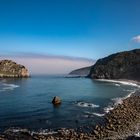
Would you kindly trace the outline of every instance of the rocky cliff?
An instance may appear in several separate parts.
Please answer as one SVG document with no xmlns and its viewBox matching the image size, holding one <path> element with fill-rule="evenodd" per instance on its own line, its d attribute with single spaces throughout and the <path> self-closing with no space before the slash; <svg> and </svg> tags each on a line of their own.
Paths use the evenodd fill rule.
<svg viewBox="0 0 140 140">
<path fill-rule="evenodd" d="M 87 76 L 90 72 L 91 66 L 87 67 L 81 68 L 80 69 L 74 70 L 73 71 L 68 74 L 70 75 L 74 75 L 83 76 Z"/>
<path fill-rule="evenodd" d="M 27 69 L 22 65 L 16 63 L 10 60 L 1 60 L 0 63 L 0 77 L 22 77 L 20 78 L 25 77 L 29 77 L 29 73 Z"/>
<path fill-rule="evenodd" d="M 124 79 L 135 80 L 140 81 L 140 49 L 134 49 L 136 50 L 127 51 L 114 54 L 113 54 L 109 56 L 98 60 L 92 67 L 90 71 L 89 77 L 91 78 L 102 79 Z"/>
</svg>

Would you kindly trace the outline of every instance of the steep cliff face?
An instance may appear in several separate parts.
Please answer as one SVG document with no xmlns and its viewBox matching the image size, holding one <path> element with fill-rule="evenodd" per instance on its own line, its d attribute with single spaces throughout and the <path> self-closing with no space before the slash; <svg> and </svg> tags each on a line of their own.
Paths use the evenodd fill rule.
<svg viewBox="0 0 140 140">
<path fill-rule="evenodd" d="M 86 76 L 90 73 L 91 65 L 90 67 L 86 67 L 75 70 L 73 70 L 73 71 L 68 74 L 70 75 L 75 75 L 82 76 Z"/>
<path fill-rule="evenodd" d="M 22 65 L 16 63 L 10 60 L 1 60 L 0 63 L 0 77 L 29 77 L 29 73 L 27 69 Z"/>
<path fill-rule="evenodd" d="M 91 78 L 102 79 L 125 79 L 136 80 L 140 81 L 140 49 L 134 49 L 136 50 L 122 52 L 114 54 L 111 55 L 102 59 L 99 59 L 92 67 L 90 71 L 89 77 Z"/>
</svg>

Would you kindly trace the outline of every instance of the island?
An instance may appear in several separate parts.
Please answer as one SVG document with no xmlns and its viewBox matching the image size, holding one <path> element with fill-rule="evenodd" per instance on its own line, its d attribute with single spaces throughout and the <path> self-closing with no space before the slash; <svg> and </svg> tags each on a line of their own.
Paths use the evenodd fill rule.
<svg viewBox="0 0 140 140">
<path fill-rule="evenodd" d="M 28 70 L 25 66 L 18 64 L 15 62 L 11 60 L 1 60 L 0 63 L 0 78 L 24 78 L 29 77 L 29 74 Z"/>
</svg>

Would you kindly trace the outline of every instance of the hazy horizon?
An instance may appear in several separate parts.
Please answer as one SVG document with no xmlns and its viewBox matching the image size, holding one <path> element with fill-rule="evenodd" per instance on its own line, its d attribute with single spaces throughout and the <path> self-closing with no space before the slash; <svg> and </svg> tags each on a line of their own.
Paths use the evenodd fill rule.
<svg viewBox="0 0 140 140">
<path fill-rule="evenodd" d="M 29 70 L 30 74 L 63 74 L 67 74 L 71 72 L 73 70 L 93 65 L 95 61 L 91 59 L 84 58 L 78 57 L 70 57 L 66 56 L 50 55 L 34 54 L 28 53 L 17 53 L 19 54 L 12 56 L 14 55 L 6 55 L 0 56 L 0 59 L 3 60 L 5 59 L 12 60 L 27 67 Z"/>
</svg>

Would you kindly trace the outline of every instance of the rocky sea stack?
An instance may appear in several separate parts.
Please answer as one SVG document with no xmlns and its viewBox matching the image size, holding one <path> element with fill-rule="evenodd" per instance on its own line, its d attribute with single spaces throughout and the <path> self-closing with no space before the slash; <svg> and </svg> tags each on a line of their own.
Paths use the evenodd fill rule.
<svg viewBox="0 0 140 140">
<path fill-rule="evenodd" d="M 90 71 L 90 73 L 88 77 L 98 79 L 124 79 L 135 80 L 140 81 L 140 49 L 134 49 L 136 50 L 127 51 L 114 54 L 113 54 L 109 56 L 98 60 L 92 67 Z"/>
<path fill-rule="evenodd" d="M 56 96 L 55 96 L 52 101 L 53 104 L 56 105 L 60 105 L 61 103 L 61 101 L 60 97 Z"/>
<path fill-rule="evenodd" d="M 3 77 L 16 78 L 29 77 L 29 73 L 27 69 L 26 70 L 25 66 L 18 64 L 17 63 L 10 60 L 1 60 L 0 63 L 0 77 L 3 78 Z"/>
</svg>

